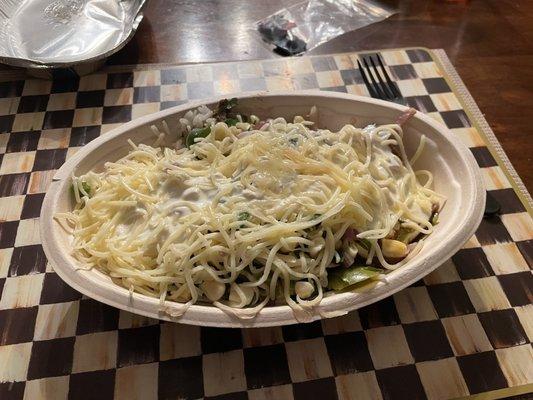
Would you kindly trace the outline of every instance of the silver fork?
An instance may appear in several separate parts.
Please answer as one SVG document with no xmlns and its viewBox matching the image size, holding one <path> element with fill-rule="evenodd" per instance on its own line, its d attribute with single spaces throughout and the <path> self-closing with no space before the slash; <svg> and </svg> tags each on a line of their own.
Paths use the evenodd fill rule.
<svg viewBox="0 0 533 400">
<path fill-rule="evenodd" d="M 376 55 L 375 57 L 370 56 L 362 58 L 364 69 L 359 60 L 357 62 L 362 78 L 369 92 L 371 97 L 388 101 L 394 102 L 399 104 L 406 105 L 406 102 L 401 93 L 396 85 L 391 79 L 384 66 L 380 56 Z"/>
</svg>

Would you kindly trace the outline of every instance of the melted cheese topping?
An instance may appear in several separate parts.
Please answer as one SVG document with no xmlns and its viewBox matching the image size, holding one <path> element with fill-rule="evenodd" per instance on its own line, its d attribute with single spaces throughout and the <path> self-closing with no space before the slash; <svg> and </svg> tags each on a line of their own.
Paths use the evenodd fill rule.
<svg viewBox="0 0 533 400">
<path fill-rule="evenodd" d="M 376 257 L 384 268 L 393 269 L 405 263 L 388 264 L 378 243 L 399 225 L 428 234 L 433 230 L 428 220 L 438 197 L 430 188 L 432 175 L 427 171 L 414 172 L 404 151 L 401 128 L 397 125 L 370 126 L 362 130 L 348 124 L 337 132 L 310 129 L 311 123 L 297 116 L 291 124 L 282 118 L 271 119 L 258 130 L 244 131 L 248 124 L 229 127 L 224 123 L 211 121 L 211 133 L 187 149 L 134 145 L 127 157 L 106 164 L 103 173 L 92 172 L 73 179 L 78 203 L 74 211 L 64 216 L 73 224 L 74 256 L 88 267 L 95 267 L 109 275 L 115 282 L 138 293 L 184 303 L 183 311 L 197 301 L 209 302 L 242 318 L 252 317 L 271 300 L 280 299 L 297 310 L 308 309 L 321 301 L 327 281 L 327 270 L 343 251 L 343 237 L 349 228 L 371 244 L 368 261 Z M 307 282 L 297 286 L 300 292 L 290 297 L 295 282 Z M 424 186 L 417 181 L 417 174 L 428 177 Z"/>
</svg>

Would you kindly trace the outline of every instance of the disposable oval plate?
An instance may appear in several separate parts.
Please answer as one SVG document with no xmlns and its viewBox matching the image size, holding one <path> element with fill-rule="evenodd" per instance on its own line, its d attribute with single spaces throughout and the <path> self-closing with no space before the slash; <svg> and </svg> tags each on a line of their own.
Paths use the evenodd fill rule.
<svg viewBox="0 0 533 400">
<path fill-rule="evenodd" d="M 266 307 L 253 319 L 243 320 L 210 305 L 193 305 L 180 317 L 171 316 L 179 313 L 183 304 L 167 301 L 161 306 L 158 299 L 135 293 L 113 283 L 109 277 L 97 270 L 81 270 L 76 260 L 72 256 L 71 235 L 65 231 L 54 217 L 57 213 L 71 211 L 74 205 L 71 195 L 71 176 L 83 174 L 92 169 L 101 170 L 105 162 L 116 160 L 129 152 L 128 138 L 137 143 L 153 144 L 154 136 L 150 126 L 159 125 L 164 119 L 171 128 L 177 126 L 179 117 L 203 104 L 213 108 L 220 98 L 202 102 L 190 103 L 136 119 L 119 127 L 84 146 L 57 171 L 45 197 L 41 214 L 41 234 L 44 250 L 54 269 L 63 280 L 75 289 L 92 298 L 115 307 L 134 313 L 164 320 L 204 326 L 225 327 L 256 327 L 284 325 L 298 323 L 291 308 L 287 305 Z M 427 169 L 433 173 L 435 190 L 448 198 L 433 233 L 426 239 L 421 251 L 403 266 L 387 274 L 386 279 L 362 292 L 352 292 L 328 295 L 312 312 L 310 320 L 344 314 L 380 300 L 395 293 L 422 278 L 450 258 L 473 235 L 483 216 L 485 193 L 477 164 L 467 147 L 445 127 L 418 111 L 415 116 L 404 125 L 404 140 L 408 155 L 414 154 L 422 133 L 427 137 L 427 144 L 422 156 L 417 162 L 417 169 Z M 407 107 L 388 102 L 341 93 L 325 92 L 281 92 L 275 93 L 258 92 L 239 94 L 239 111 L 265 117 L 304 115 L 315 105 L 318 109 L 319 127 L 338 129 L 349 122 L 361 127 L 371 123 L 383 124 L 392 123 Z"/>
</svg>

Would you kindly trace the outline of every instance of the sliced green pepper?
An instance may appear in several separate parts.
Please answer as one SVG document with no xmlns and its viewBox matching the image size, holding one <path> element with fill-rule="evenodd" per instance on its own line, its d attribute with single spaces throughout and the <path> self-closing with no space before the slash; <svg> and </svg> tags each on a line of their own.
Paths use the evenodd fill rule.
<svg viewBox="0 0 533 400">
<path fill-rule="evenodd" d="M 333 269 L 328 272 L 328 288 L 335 291 L 340 291 L 359 283 L 376 278 L 382 273 L 382 270 L 373 267 L 363 266 L 351 266 L 353 267 L 346 268 L 342 267 Z"/>
</svg>

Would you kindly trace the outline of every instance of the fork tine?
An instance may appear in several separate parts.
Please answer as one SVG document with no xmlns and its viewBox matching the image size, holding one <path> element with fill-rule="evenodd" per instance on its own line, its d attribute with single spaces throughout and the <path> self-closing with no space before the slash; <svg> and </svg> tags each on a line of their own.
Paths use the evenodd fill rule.
<svg viewBox="0 0 533 400">
<path fill-rule="evenodd" d="M 378 53 L 376 57 L 387 82 L 389 88 L 393 94 L 394 97 L 402 97 L 401 94 L 394 83 L 390 78 L 385 68 L 380 55 Z"/>
<path fill-rule="evenodd" d="M 387 98 L 386 94 L 384 93 L 383 92 L 381 88 L 376 81 L 370 68 L 365 57 L 363 57 L 363 63 L 366 69 L 366 71 L 374 88 L 376 93 L 378 94 L 377 98 L 386 100 Z"/>
<path fill-rule="evenodd" d="M 394 93 L 390 91 L 386 84 L 383 80 L 379 71 L 376 65 L 372 56 L 369 56 L 370 62 L 374 70 L 374 72 L 376 76 L 380 86 L 382 90 L 385 94 L 386 95 L 386 99 L 392 100 L 394 97 Z"/>
<path fill-rule="evenodd" d="M 375 98 L 379 98 L 379 96 L 368 79 L 364 70 L 359 60 L 357 60 L 358 67 L 365 85 L 367 88 L 371 97 Z"/>
</svg>

